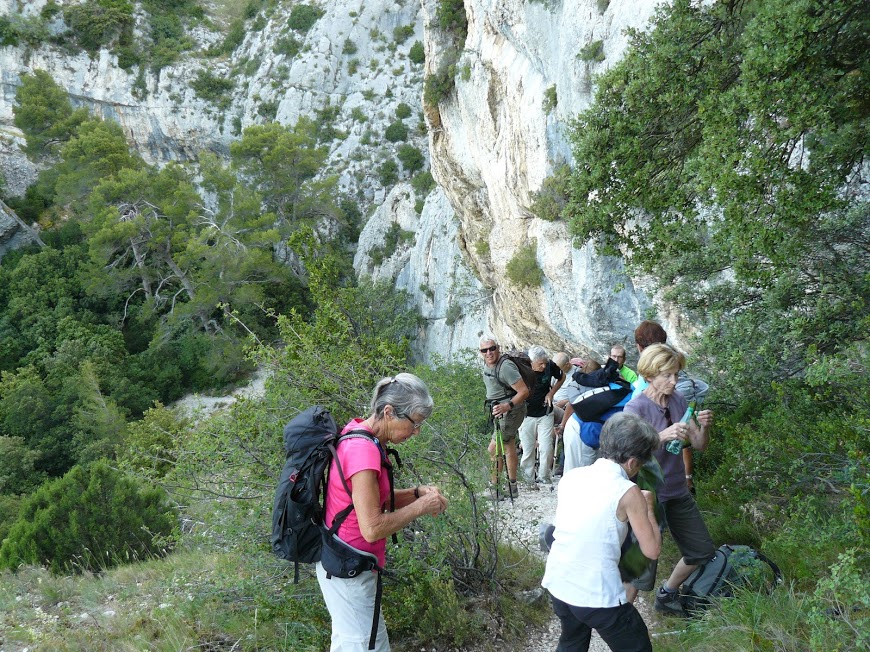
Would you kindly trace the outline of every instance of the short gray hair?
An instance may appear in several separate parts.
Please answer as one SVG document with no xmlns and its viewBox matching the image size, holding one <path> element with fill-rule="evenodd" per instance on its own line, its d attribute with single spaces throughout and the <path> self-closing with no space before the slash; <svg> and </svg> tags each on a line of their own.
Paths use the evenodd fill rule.
<svg viewBox="0 0 870 652">
<path fill-rule="evenodd" d="M 374 390 L 371 403 L 371 409 L 376 418 L 382 418 L 386 405 L 392 405 L 398 417 L 409 417 L 416 415 L 423 419 L 428 418 L 432 411 L 434 404 L 428 389 L 424 382 L 415 375 L 408 373 L 400 373 L 395 376 L 384 378 L 378 382 Z"/>
<path fill-rule="evenodd" d="M 498 345 L 499 343 L 495 336 L 491 334 L 484 334 L 480 339 L 479 344 L 482 345 L 486 342 L 491 342 L 495 345 Z"/>
<path fill-rule="evenodd" d="M 532 345 L 528 350 L 528 354 L 531 361 L 533 362 L 541 360 L 549 360 L 549 353 L 542 346 L 536 345 Z"/>
<path fill-rule="evenodd" d="M 619 464 L 626 462 L 633 457 L 644 464 L 651 459 L 654 451 L 660 444 L 659 435 L 649 423 L 636 415 L 620 412 L 607 419 L 600 433 L 600 455 Z"/>
</svg>

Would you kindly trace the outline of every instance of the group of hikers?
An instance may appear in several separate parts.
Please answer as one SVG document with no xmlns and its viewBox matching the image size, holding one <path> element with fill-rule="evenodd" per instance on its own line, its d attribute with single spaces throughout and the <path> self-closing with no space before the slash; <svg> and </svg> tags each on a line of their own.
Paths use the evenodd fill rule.
<svg viewBox="0 0 870 652">
<path fill-rule="evenodd" d="M 527 352 L 535 375 L 531 387 L 492 335 L 479 341 L 493 435 L 489 448 L 493 461 L 491 496 L 500 500 L 499 463 L 503 461 L 508 476 L 507 497 L 518 497 L 518 470 L 527 489 L 554 482 L 556 467 L 555 442 L 559 435 L 564 441 L 564 466 L 558 488 L 553 538 L 542 583 L 549 592 L 553 608 L 562 625 L 558 651 L 588 650 L 594 628 L 613 650 L 652 650 L 647 628 L 633 604 L 639 590 L 654 589 L 663 526 L 654 515 L 658 503 L 682 557 L 654 597 L 657 611 L 682 613 L 678 588 L 697 566 L 712 557 L 716 551 L 690 489 L 683 455 L 667 452 L 666 445 L 674 440 L 701 451 L 707 446 L 714 415 L 708 409 L 696 413 L 695 419 L 679 420 L 687 408 L 687 399 L 677 390 L 686 357 L 666 344 L 667 335 L 659 324 L 645 320 L 634 333 L 640 356 L 636 374 L 625 366 L 625 347 L 615 345 L 604 368 L 591 359 L 579 360 L 558 352 L 551 359 L 545 349 L 535 345 Z M 361 433 L 365 436 L 340 440 L 333 458 L 325 500 L 325 527 L 343 517 L 334 534 L 353 550 L 374 557 L 383 569 L 387 539 L 421 516 L 443 514 L 449 503 L 436 486 L 394 489 L 386 450 L 416 434 L 433 410 L 433 401 L 425 384 L 413 374 L 403 373 L 381 380 L 374 389 L 369 417 L 352 419 L 340 433 Z M 380 607 L 380 573 L 363 572 L 351 577 L 335 576 L 318 561 L 317 576 L 332 622 L 331 652 L 391 649 Z M 633 386 L 631 397 L 610 409 L 597 421 L 598 448 L 584 444 L 579 435 L 584 425 L 571 408 L 591 382 L 609 381 L 615 375 Z M 624 584 L 618 565 L 629 527 L 644 556 L 651 561 L 640 576 Z M 657 495 L 639 488 L 631 479 L 655 458 L 665 477 Z M 516 438 L 520 438 L 522 457 L 517 453 Z"/>
</svg>

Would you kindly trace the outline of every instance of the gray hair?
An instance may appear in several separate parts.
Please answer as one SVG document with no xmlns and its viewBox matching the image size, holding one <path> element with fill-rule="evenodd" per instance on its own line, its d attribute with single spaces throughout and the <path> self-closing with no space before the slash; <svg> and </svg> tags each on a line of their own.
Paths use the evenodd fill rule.
<svg viewBox="0 0 870 652">
<path fill-rule="evenodd" d="M 626 462 L 633 457 L 644 464 L 651 459 L 654 451 L 660 444 L 659 435 L 649 423 L 636 415 L 620 412 L 607 419 L 600 433 L 600 455 L 619 464 Z"/>
<path fill-rule="evenodd" d="M 534 362 L 541 360 L 549 360 L 549 353 L 542 346 L 536 345 L 532 345 L 528 350 L 528 354 L 531 361 Z"/>
<path fill-rule="evenodd" d="M 491 334 L 485 334 L 480 338 L 479 345 L 483 345 L 486 342 L 491 342 L 495 345 L 498 345 L 499 343 L 495 336 Z"/>
<path fill-rule="evenodd" d="M 398 417 L 410 417 L 414 415 L 424 419 L 430 417 L 434 404 L 427 387 L 423 381 L 413 374 L 407 373 L 400 373 L 392 377 L 385 377 L 377 383 L 372 396 L 371 409 L 377 418 L 382 418 L 386 405 L 392 405 Z"/>
</svg>

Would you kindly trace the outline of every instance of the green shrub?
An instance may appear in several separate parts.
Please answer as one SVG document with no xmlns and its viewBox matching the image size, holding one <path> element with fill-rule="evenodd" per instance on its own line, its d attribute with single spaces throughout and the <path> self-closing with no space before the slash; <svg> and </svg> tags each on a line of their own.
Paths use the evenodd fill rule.
<svg viewBox="0 0 870 652">
<path fill-rule="evenodd" d="M 272 100 L 270 101 L 265 101 L 260 103 L 257 109 L 257 114 L 269 121 L 271 121 L 275 119 L 279 105 L 279 100 Z"/>
<path fill-rule="evenodd" d="M 147 486 L 114 470 L 103 461 L 84 467 L 76 466 L 61 478 L 46 484 L 24 501 L 19 517 L 0 548 L 0 566 L 15 570 L 21 563 L 46 565 L 55 573 L 88 570 L 96 571 L 166 553 L 165 545 L 175 526 L 175 515 L 162 490 Z"/>
<path fill-rule="evenodd" d="M 84 3 L 67 7 L 63 10 L 64 20 L 71 30 L 75 39 L 82 48 L 93 55 L 101 48 L 110 44 L 125 30 L 132 28 L 133 22 L 133 4 L 125 0 L 87 0 Z"/>
<path fill-rule="evenodd" d="M 289 58 L 293 58 L 301 51 L 302 43 L 291 33 L 276 40 L 273 50 L 276 54 L 286 55 Z"/>
<path fill-rule="evenodd" d="M 377 170 L 379 182 L 385 187 L 394 184 L 398 179 L 398 165 L 394 159 L 390 157 L 379 166 Z"/>
<path fill-rule="evenodd" d="M 537 261 L 536 255 L 537 251 L 537 242 L 533 238 L 530 243 L 525 245 L 521 245 L 506 266 L 506 273 L 507 277 L 511 282 L 520 287 L 536 287 L 541 285 L 544 279 L 544 274 Z"/>
<path fill-rule="evenodd" d="M 583 47 L 577 55 L 580 60 L 587 62 L 601 62 L 605 60 L 603 44 L 603 40 L 596 40 Z"/>
<path fill-rule="evenodd" d="M 236 20 L 231 24 L 228 32 L 221 43 L 212 53 L 216 55 L 226 54 L 230 54 L 243 43 L 246 34 L 243 20 Z"/>
<path fill-rule="evenodd" d="M 412 114 L 412 108 L 407 104 L 403 102 L 398 104 L 395 114 L 397 118 L 401 120 L 411 116 Z"/>
<path fill-rule="evenodd" d="M 402 26 L 398 26 L 394 28 L 393 33 L 394 39 L 396 43 L 401 44 L 405 42 L 409 38 L 414 35 L 415 30 L 413 25 L 406 25 Z"/>
<path fill-rule="evenodd" d="M 25 17 L 18 14 L 13 14 L 9 16 L 0 16 L 0 47 L 12 46 L 17 47 L 21 41 L 32 47 L 37 47 L 49 39 L 49 33 L 45 23 L 45 19 L 41 16 Z"/>
<path fill-rule="evenodd" d="M 364 123 L 368 119 L 366 114 L 364 110 L 360 107 L 354 107 L 350 113 L 351 118 L 356 122 Z"/>
<path fill-rule="evenodd" d="M 166 408 L 158 402 L 154 407 L 146 411 L 141 420 L 129 423 L 124 446 L 119 458 L 121 468 L 149 478 L 162 478 L 174 467 L 180 446 L 191 425 L 188 419 L 179 416 L 172 410 Z"/>
<path fill-rule="evenodd" d="M 402 144 L 398 149 L 397 156 L 403 167 L 410 175 L 423 168 L 425 162 L 425 158 L 422 152 L 415 146 L 408 144 Z"/>
<path fill-rule="evenodd" d="M 418 40 L 411 47 L 409 51 L 409 59 L 412 63 L 419 64 L 424 63 L 425 59 L 425 54 L 424 47 L 422 42 Z"/>
<path fill-rule="evenodd" d="M 550 221 L 554 221 L 560 219 L 569 199 L 569 187 L 571 176 L 571 167 L 566 164 L 556 168 L 552 174 L 544 179 L 541 189 L 534 194 L 531 210 L 538 218 Z"/>
<path fill-rule="evenodd" d="M 231 78 L 212 74 L 209 70 L 199 70 L 196 78 L 190 84 L 198 97 L 224 108 L 229 105 L 230 99 L 228 95 L 234 88 L 234 82 Z"/>
<path fill-rule="evenodd" d="M 456 66 L 456 58 L 445 56 L 437 72 L 432 74 L 427 75 L 424 81 L 424 92 L 423 96 L 424 102 L 427 106 L 437 106 L 439 102 L 445 100 L 450 94 L 455 86 Z M 453 55 L 458 58 L 458 53 Z"/>
<path fill-rule="evenodd" d="M 407 128 L 402 121 L 395 121 L 387 127 L 384 133 L 384 137 L 391 142 L 407 141 L 408 132 Z"/>
<path fill-rule="evenodd" d="M 357 73 L 359 66 L 359 58 L 353 58 L 348 61 L 348 74 L 353 75 Z"/>
<path fill-rule="evenodd" d="M 353 55 L 358 51 L 358 47 L 355 42 L 350 39 L 351 38 L 346 38 L 342 50 L 342 54 L 349 55 Z"/>
<path fill-rule="evenodd" d="M 436 10 L 436 20 L 440 28 L 446 31 L 452 32 L 457 38 L 460 50 L 464 45 L 467 34 L 467 19 L 463 0 L 439 0 Z"/>
<path fill-rule="evenodd" d="M 431 173 L 429 170 L 423 171 L 412 178 L 411 184 L 414 189 L 416 194 L 420 196 L 425 196 L 435 187 L 435 183 Z"/>
<path fill-rule="evenodd" d="M 557 91 L 555 85 L 551 85 L 545 92 L 542 107 L 545 113 L 550 114 L 557 106 Z"/>
<path fill-rule="evenodd" d="M 325 13 L 322 9 L 315 5 L 309 4 L 298 4 L 293 6 L 287 24 L 292 29 L 303 34 L 309 31 L 311 28 Z"/>
</svg>

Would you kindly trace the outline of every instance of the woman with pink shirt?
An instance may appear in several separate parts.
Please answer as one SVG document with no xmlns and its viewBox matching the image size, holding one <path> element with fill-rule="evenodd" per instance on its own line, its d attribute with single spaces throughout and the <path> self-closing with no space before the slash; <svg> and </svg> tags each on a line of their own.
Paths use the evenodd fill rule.
<svg viewBox="0 0 870 652">
<path fill-rule="evenodd" d="M 340 540 L 357 551 L 375 556 L 379 568 L 383 569 L 385 561 L 386 539 L 423 515 L 438 516 L 446 510 L 447 501 L 436 486 L 421 486 L 391 491 L 392 469 L 386 455 L 386 448 L 405 441 L 418 432 L 432 411 L 433 402 L 425 384 L 413 374 L 402 373 L 381 380 L 374 389 L 370 417 L 352 419 L 340 433 L 355 435 L 340 440 L 331 466 L 326 494 L 326 526 L 330 527 L 338 514 L 352 505 L 351 511 L 335 533 Z M 379 573 L 363 572 L 354 577 L 344 578 L 329 574 L 321 562 L 317 562 L 317 577 L 332 621 L 331 652 L 374 650 L 388 652 L 390 647 L 382 613 L 377 613 L 377 624 L 373 627 L 374 610 L 379 607 Z M 347 491 L 343 485 L 336 463 L 340 466 L 347 484 Z"/>
</svg>

